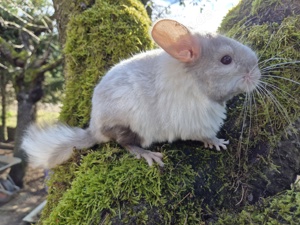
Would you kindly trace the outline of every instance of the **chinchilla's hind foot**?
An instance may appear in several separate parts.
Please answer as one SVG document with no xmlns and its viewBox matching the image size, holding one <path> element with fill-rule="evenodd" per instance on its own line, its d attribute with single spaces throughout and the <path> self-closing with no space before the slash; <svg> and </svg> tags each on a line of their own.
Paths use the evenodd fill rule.
<svg viewBox="0 0 300 225">
<path fill-rule="evenodd" d="M 116 140 L 119 144 L 125 148 L 139 159 L 144 158 L 151 167 L 154 161 L 155 162 L 159 164 L 160 166 L 164 166 L 164 163 L 162 161 L 163 156 L 162 153 L 149 151 L 139 147 L 137 147 L 141 145 L 143 138 L 138 134 L 130 129 L 130 127 L 121 125 L 116 125 L 112 126 L 104 126 L 101 131 L 102 131 L 103 136 L 104 135 L 110 139 L 112 139 Z"/>
<path fill-rule="evenodd" d="M 160 165 L 159 166 L 163 167 L 164 165 L 163 161 L 162 163 L 163 154 L 159 152 L 153 152 L 148 150 L 144 150 L 144 149 L 137 146 L 128 145 L 130 146 L 125 146 L 125 148 L 131 153 L 136 156 L 136 158 L 140 159 L 141 157 L 145 159 L 147 162 L 149 166 L 151 166 L 153 165 L 153 161 Z"/>
<path fill-rule="evenodd" d="M 209 148 L 212 149 L 215 145 L 216 150 L 219 151 L 221 150 L 221 148 L 225 150 L 227 149 L 227 148 L 226 144 L 227 145 L 229 144 L 229 140 L 215 138 L 213 139 L 212 139 L 204 141 L 204 144 L 205 148 Z"/>
</svg>

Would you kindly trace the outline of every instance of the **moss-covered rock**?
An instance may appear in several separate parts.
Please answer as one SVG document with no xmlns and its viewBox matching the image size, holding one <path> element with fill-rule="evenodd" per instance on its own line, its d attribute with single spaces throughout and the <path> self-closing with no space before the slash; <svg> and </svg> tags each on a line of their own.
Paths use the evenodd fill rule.
<svg viewBox="0 0 300 225">
<path fill-rule="evenodd" d="M 299 4 L 295 1 L 263 1 L 254 0 L 241 2 L 225 19 L 220 30 L 254 48 L 259 53 L 262 68 L 281 63 L 263 72 L 267 75 L 261 80 L 277 87 L 261 84 L 271 89 L 272 94 L 261 89 L 251 104 L 244 104 L 245 95 L 238 96 L 228 103 L 228 118 L 219 136 L 229 138 L 231 143 L 227 151 L 217 152 L 204 149 L 200 142 L 181 142 L 153 145 L 152 149 L 164 153 L 165 168 L 160 168 L 156 165 L 150 168 L 145 161 L 134 159 L 131 155 L 114 143 L 97 146 L 92 150 L 74 153 L 73 159 L 55 169 L 49 181 L 49 201 L 40 222 L 44 224 L 201 224 L 205 223 L 249 224 L 248 218 L 256 222 L 261 218 L 272 214 L 281 216 L 273 216 L 271 222 L 287 221 L 292 212 L 299 213 L 299 206 L 283 208 L 284 203 L 290 207 L 299 196 L 297 189 L 283 193 L 276 198 L 262 201 L 256 205 L 248 206 L 267 196 L 273 195 L 289 188 L 300 168 L 298 143 L 295 138 L 298 126 L 296 121 L 300 113 L 299 99 L 300 85 L 286 80 L 291 79 L 299 82 L 299 66 L 295 63 L 286 63 L 300 58 L 299 16 L 294 14 L 300 10 Z M 67 73 L 66 98 L 61 118 L 69 124 L 84 127 L 89 120 L 91 94 L 95 85 L 108 68 L 133 52 L 152 47 L 147 35 L 149 23 L 141 6 L 134 1 L 99 1 L 89 4 L 83 11 L 81 6 L 76 10 L 69 23 L 65 48 Z M 132 35 L 134 44 L 125 42 Z M 270 13 L 277 16 L 274 20 L 268 17 Z M 281 202 L 279 207 L 275 207 L 277 198 Z M 248 114 L 243 112 L 248 107 Z M 250 212 L 254 217 L 247 217 Z"/>
</svg>

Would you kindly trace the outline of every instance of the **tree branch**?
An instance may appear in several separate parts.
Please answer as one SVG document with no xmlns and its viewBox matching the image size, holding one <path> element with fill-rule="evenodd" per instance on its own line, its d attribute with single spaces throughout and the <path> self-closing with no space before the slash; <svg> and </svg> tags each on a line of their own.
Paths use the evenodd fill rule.
<svg viewBox="0 0 300 225">
<path fill-rule="evenodd" d="M 3 23 L 7 26 L 11 25 L 12 26 L 18 29 L 20 29 L 25 32 L 27 33 L 34 38 L 36 42 L 39 42 L 40 40 L 40 38 L 33 33 L 33 32 L 29 30 L 24 27 L 22 27 L 18 24 L 14 23 L 16 22 L 4 21 L 3 19 L 2 23 Z"/>
<path fill-rule="evenodd" d="M 27 27 L 28 26 L 40 29 L 48 29 L 48 26 L 43 26 L 31 23 L 27 20 L 24 19 L 17 15 L 16 15 L 5 8 L 5 7 L 0 5 L 0 8 L 8 13 L 12 16 L 19 20 L 20 21 L 25 25 L 25 23 Z M 21 11 L 22 11 L 22 13 L 26 15 L 30 20 L 33 20 L 34 18 L 23 10 L 23 9 L 19 7 L 15 4 L 11 2 L 11 5 L 12 3 L 14 7 Z"/>
<path fill-rule="evenodd" d="M 36 60 L 33 64 L 33 68 L 39 68 L 43 66 L 48 58 L 51 52 L 51 50 L 48 46 L 48 48 L 43 54 L 40 58 L 36 59 Z"/>
<path fill-rule="evenodd" d="M 3 69 L 7 70 L 9 68 L 4 65 L 5 64 L 0 63 L 0 68 Z"/>
<path fill-rule="evenodd" d="M 63 57 L 60 58 L 53 62 L 47 64 L 41 67 L 41 70 L 40 68 L 39 73 L 44 73 L 53 69 L 60 65 L 63 61 Z"/>
<path fill-rule="evenodd" d="M 0 36 L 0 54 L 3 55 L 6 60 L 12 65 L 16 67 L 24 67 L 25 65 L 25 61 L 21 59 L 20 58 L 18 55 L 17 51 L 16 53 L 12 48 L 9 48 L 9 44 L 2 38 Z"/>
</svg>

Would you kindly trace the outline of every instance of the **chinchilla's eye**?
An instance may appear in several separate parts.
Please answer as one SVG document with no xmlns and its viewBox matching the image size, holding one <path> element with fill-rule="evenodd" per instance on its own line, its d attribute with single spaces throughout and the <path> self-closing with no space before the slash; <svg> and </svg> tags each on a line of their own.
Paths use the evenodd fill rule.
<svg viewBox="0 0 300 225">
<path fill-rule="evenodd" d="M 221 62 L 221 63 L 225 65 L 229 65 L 232 61 L 232 60 L 231 56 L 227 55 L 226 55 L 222 57 Z"/>
</svg>

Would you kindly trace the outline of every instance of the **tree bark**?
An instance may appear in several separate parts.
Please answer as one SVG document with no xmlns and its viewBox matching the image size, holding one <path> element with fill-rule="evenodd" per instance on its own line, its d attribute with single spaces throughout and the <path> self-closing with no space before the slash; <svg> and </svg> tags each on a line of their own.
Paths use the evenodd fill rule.
<svg viewBox="0 0 300 225">
<path fill-rule="evenodd" d="M 29 95 L 25 93 L 19 93 L 17 98 L 18 102 L 17 123 L 16 131 L 15 135 L 14 156 L 22 159 L 21 163 L 13 166 L 10 171 L 10 175 L 14 181 L 19 187 L 23 187 L 23 178 L 25 174 L 27 166 L 26 156 L 24 151 L 21 148 L 22 138 L 24 133 L 26 129 L 30 124 L 36 120 L 36 107 L 37 99 L 35 95 L 34 99 L 29 93 Z M 39 100 L 42 96 L 40 93 Z"/>
<path fill-rule="evenodd" d="M 6 86 L 7 84 L 6 79 L 5 75 L 6 76 L 3 72 L 4 72 L 1 68 L 0 70 L 0 77 L 1 95 L 1 124 L 0 137 L 0 141 L 4 142 L 6 139 Z"/>
</svg>

